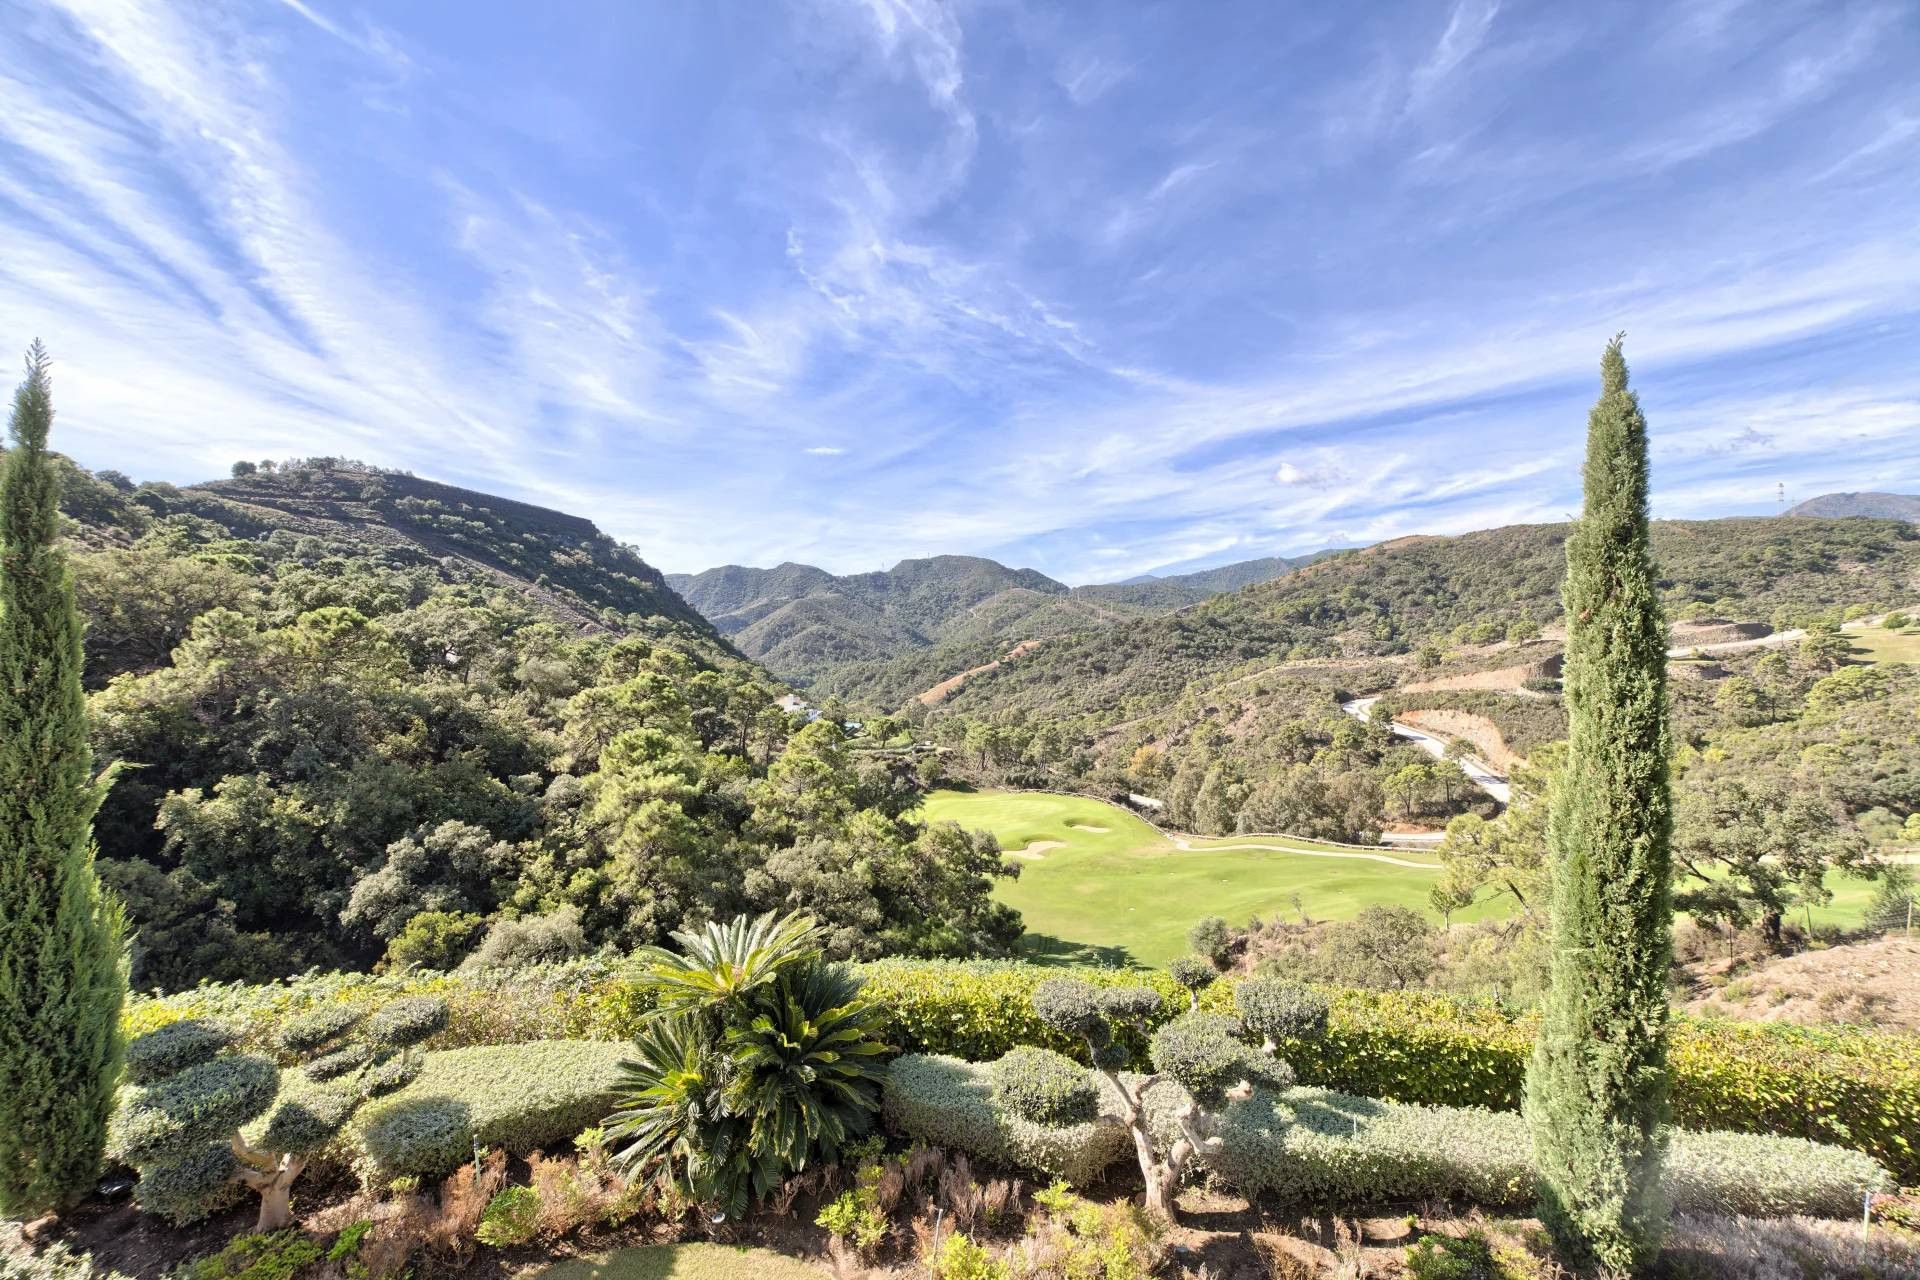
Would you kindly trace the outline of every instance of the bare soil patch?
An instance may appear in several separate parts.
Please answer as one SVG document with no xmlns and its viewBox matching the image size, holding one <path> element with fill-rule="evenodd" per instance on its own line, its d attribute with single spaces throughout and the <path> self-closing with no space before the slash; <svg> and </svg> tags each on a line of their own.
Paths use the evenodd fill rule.
<svg viewBox="0 0 1920 1280">
<path fill-rule="evenodd" d="M 1672 624 L 1670 646 L 1675 648 L 1756 640 L 1770 635 L 1774 628 L 1763 622 L 1737 622 L 1726 619 L 1700 619 L 1689 621 L 1680 621 Z"/>
<path fill-rule="evenodd" d="M 935 684 L 918 696 L 919 702 L 929 707 L 937 705 L 956 692 L 972 677 L 997 668 L 1004 663 L 1015 661 L 1043 643 L 1042 639 L 1029 639 L 1015 645 L 999 659 L 968 669 Z"/>
<path fill-rule="evenodd" d="M 1528 680 L 1558 678 L 1563 664 L 1562 655 L 1556 654 L 1541 661 L 1413 682 L 1402 686 L 1402 691 L 1407 693 L 1448 690 L 1486 690 L 1517 693 L 1531 693 L 1526 687 Z"/>
<path fill-rule="evenodd" d="M 1716 958 L 1710 955 L 1685 965 L 1682 970 L 1694 995 L 1682 1005 L 1687 1012 L 1761 1021 L 1807 1024 L 1862 1022 L 1886 1029 L 1920 1031 L 1920 937 L 1895 936 L 1805 951 L 1785 956 Z"/>
</svg>

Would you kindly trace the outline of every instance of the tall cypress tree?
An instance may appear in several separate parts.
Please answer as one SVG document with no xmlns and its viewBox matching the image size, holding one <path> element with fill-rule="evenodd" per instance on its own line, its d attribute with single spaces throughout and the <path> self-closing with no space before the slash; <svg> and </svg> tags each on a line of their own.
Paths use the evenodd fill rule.
<svg viewBox="0 0 1920 1280">
<path fill-rule="evenodd" d="M 65 557 L 56 545 L 58 481 L 46 448 L 52 418 L 48 358 L 37 341 L 28 354 L 26 379 L 15 395 L 11 424 L 13 441 L 0 482 L 0 1215 L 27 1218 L 67 1206 L 86 1193 L 97 1176 L 123 1053 L 120 1019 L 126 992 L 124 921 L 119 903 L 102 889 L 95 874 L 92 821 L 105 789 L 93 772 L 82 683 L 82 632 Z"/>
<path fill-rule="evenodd" d="M 1602 357 L 1602 394 L 1590 414 L 1583 514 L 1568 543 L 1564 605 L 1568 628 L 1563 685 L 1569 720 L 1568 755 L 1551 810 L 1549 833 L 1553 873 L 1551 981 L 1524 1097 L 1541 1183 L 1541 1216 L 1564 1253 L 1579 1266 L 1611 1276 L 1631 1276 L 1657 1251 L 1667 1214 L 1660 1184 L 1668 1093 L 1666 980 L 1671 957 L 1669 742 L 1665 680 L 1667 636 L 1649 544 L 1647 432 L 1617 336 Z"/>
</svg>

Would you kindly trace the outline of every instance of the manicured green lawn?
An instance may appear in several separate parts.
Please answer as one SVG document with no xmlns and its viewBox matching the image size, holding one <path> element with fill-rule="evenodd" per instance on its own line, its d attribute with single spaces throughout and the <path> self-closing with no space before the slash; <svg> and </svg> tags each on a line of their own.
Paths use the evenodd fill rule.
<svg viewBox="0 0 1920 1280">
<path fill-rule="evenodd" d="M 1400 904 L 1431 914 L 1427 893 L 1436 880 L 1437 860 L 1427 853 L 1393 850 L 1383 855 L 1415 867 L 1350 855 L 1355 851 L 1313 842 L 1252 838 L 1192 839 L 1184 850 L 1127 811 L 1084 797 L 1045 793 L 937 791 L 928 796 L 922 816 L 991 832 L 1009 852 L 1047 841 L 1058 845 L 1019 860 L 1021 875 L 997 888 L 996 897 L 1021 911 L 1028 929 L 1022 946 L 1032 960 L 1158 967 L 1186 951 L 1186 932 L 1201 918 L 1216 914 L 1239 926 L 1252 916 L 1295 918 L 1294 894 L 1311 919 L 1349 919 L 1371 904 Z M 1874 888 L 1870 882 L 1838 874 L 1831 878 L 1834 902 L 1812 912 L 1816 926 L 1857 925 Z M 1457 922 L 1501 915 L 1502 907 L 1480 907 L 1454 914 Z M 1285 845 L 1278 848 L 1246 848 L 1248 844 Z M 1794 909 L 1793 919 L 1805 920 L 1805 909 Z"/>
<path fill-rule="evenodd" d="M 1920 627 L 1913 627 L 1900 631 L 1893 631 L 1881 626 L 1870 626 L 1845 632 L 1846 637 L 1851 642 L 1855 655 L 1865 661 L 1878 664 L 1920 663 Z"/>
<path fill-rule="evenodd" d="M 1238 926 L 1254 915 L 1294 914 L 1293 895 L 1312 919 L 1345 919 L 1372 904 L 1395 903 L 1426 909 L 1428 889 L 1435 881 L 1435 860 L 1423 854 L 1389 854 L 1420 866 L 1401 866 L 1364 858 L 1322 856 L 1340 850 L 1308 841 L 1288 842 L 1296 850 L 1235 848 L 1242 840 L 1194 840 L 1192 850 L 1177 849 L 1149 825 L 1115 806 L 1082 797 L 1036 793 L 940 791 L 929 796 L 924 816 L 991 832 L 1009 852 L 1048 840 L 1062 845 L 1022 860 L 1019 880 L 1002 884 L 996 896 L 1022 912 L 1029 932 L 1024 944 L 1032 959 L 1159 966 L 1186 951 L 1185 934 L 1198 919 L 1217 914 Z"/>
<path fill-rule="evenodd" d="M 571 1259 L 523 1274 L 536 1280 L 827 1280 L 827 1272 L 790 1257 L 767 1250 L 702 1242 L 627 1248 Z"/>
</svg>

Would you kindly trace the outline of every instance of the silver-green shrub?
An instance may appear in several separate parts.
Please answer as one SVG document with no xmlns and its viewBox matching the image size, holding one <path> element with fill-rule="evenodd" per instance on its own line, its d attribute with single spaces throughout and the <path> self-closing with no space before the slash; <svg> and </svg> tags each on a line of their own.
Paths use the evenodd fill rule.
<svg viewBox="0 0 1920 1280">
<path fill-rule="evenodd" d="M 185 1019 L 138 1038 L 128 1045 L 125 1066 L 128 1081 L 136 1085 L 153 1083 L 193 1065 L 207 1061 L 233 1042 L 233 1033 L 223 1026 L 198 1019 Z"/>
<path fill-rule="evenodd" d="M 270 1233 L 291 1225 L 290 1191 L 311 1158 L 327 1149 L 355 1109 L 366 1099 L 397 1089 L 419 1072 L 419 1063 L 405 1052 L 447 1024 L 447 1005 L 432 997 L 397 1001 L 373 1017 L 375 1045 L 343 1043 L 362 1018 L 359 1009 L 328 1005 L 285 1021 L 270 1038 L 282 1053 L 313 1059 L 309 1071 L 284 1071 L 264 1055 L 225 1052 L 233 1037 L 217 1026 L 188 1022 L 166 1025 L 136 1039 L 128 1049 L 135 1082 L 123 1091 L 109 1137 L 114 1155 L 140 1170 L 137 1193 L 145 1208 L 183 1223 L 201 1218 L 232 1200 L 234 1183 L 252 1188 L 262 1198 L 257 1230 Z"/>
<path fill-rule="evenodd" d="M 309 1054 L 337 1041 L 364 1017 L 364 1010 L 348 1006 L 323 1006 L 308 1013 L 290 1020 L 279 1028 L 274 1040 L 283 1051 L 298 1055 Z"/>
<path fill-rule="evenodd" d="M 1093 1076 L 1085 1067 L 1052 1050 L 1025 1046 L 1012 1050 L 988 1068 L 993 1087 L 993 1101 L 997 1108 L 1038 1124 L 1057 1126 L 1092 1122 L 1098 1111 L 1101 1094 Z"/>
<path fill-rule="evenodd" d="M 890 1063 L 883 1091 L 883 1114 L 892 1128 L 928 1145 L 950 1148 L 1005 1165 L 1061 1178 L 1077 1186 L 1093 1185 L 1132 1145 L 1126 1128 L 1116 1117 L 1122 1099 L 1101 1081 L 1099 1110 L 1105 1113 L 1091 1120 L 1067 1125 L 1039 1125 L 995 1103 L 991 1067 L 950 1057 L 930 1055 L 904 1055 Z"/>
<path fill-rule="evenodd" d="M 359 1110 L 341 1136 L 367 1179 L 379 1185 L 403 1175 L 441 1178 L 471 1158 L 475 1144 L 521 1155 L 563 1142 L 604 1119 L 618 1095 L 619 1063 L 629 1050 L 618 1042 L 546 1041 L 523 1044 L 479 1047 L 426 1054 L 420 1074 L 407 1086 Z"/>
<path fill-rule="evenodd" d="M 1242 1082 L 1282 1089 L 1295 1082 L 1291 1069 L 1284 1061 L 1255 1049 L 1239 1038 L 1240 1024 L 1233 1018 L 1220 1014 L 1195 1012 L 1183 1015 L 1155 1032 L 1148 1049 L 1156 1071 L 1184 1085 L 1190 1095 L 1209 1110 L 1224 1104 L 1230 1091 Z"/>
<path fill-rule="evenodd" d="M 373 1015 L 368 1024 L 368 1036 L 373 1043 L 384 1048 L 403 1048 L 417 1044 L 446 1028 L 449 1020 L 449 1011 L 445 1000 L 429 997 L 410 997 L 392 1001 Z"/>
<path fill-rule="evenodd" d="M 1304 1202 L 1350 1205 L 1440 1197 L 1459 1198 L 1491 1208 L 1528 1206 L 1537 1194 L 1525 1120 L 1513 1113 L 1392 1103 L 1312 1088 L 1293 1088 L 1277 1094 L 1263 1089 L 1220 1112 L 1214 1132 L 1222 1141 L 1200 1161 L 1208 1172 L 1241 1193 Z M 1678 1208 L 1763 1215 L 1804 1214 L 1839 1216 L 1856 1211 L 1864 1193 L 1890 1184 L 1884 1169 L 1864 1154 L 1796 1139 L 1722 1133 L 1675 1132 L 1666 1173 L 1667 1191 Z M 1178 1132 L 1175 1116 L 1188 1097 L 1178 1085 L 1164 1080 L 1146 1090 L 1149 1124 L 1168 1137 Z"/>
<path fill-rule="evenodd" d="M 1195 954 L 1178 957 L 1169 963 L 1168 970 L 1169 976 L 1189 992 L 1191 1009 L 1197 1009 L 1199 993 L 1218 979 L 1219 973 L 1212 960 L 1204 956 Z"/>
<path fill-rule="evenodd" d="M 1252 978 L 1240 983 L 1233 992 L 1234 1007 L 1246 1031 L 1271 1045 L 1283 1042 L 1317 1042 L 1326 1035 L 1330 1010 L 1325 997 L 1307 987 L 1270 978 Z"/>
<path fill-rule="evenodd" d="M 108 1148 L 116 1157 L 136 1166 L 144 1166 L 226 1135 L 270 1106 L 278 1089 L 279 1069 L 263 1058 L 245 1055 L 225 1055 L 198 1063 L 126 1095 L 115 1115 Z"/>
</svg>

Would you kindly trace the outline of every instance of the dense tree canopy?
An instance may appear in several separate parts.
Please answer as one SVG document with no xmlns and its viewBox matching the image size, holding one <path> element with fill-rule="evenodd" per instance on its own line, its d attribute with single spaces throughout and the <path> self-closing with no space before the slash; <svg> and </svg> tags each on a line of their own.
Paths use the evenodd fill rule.
<svg viewBox="0 0 1920 1280">
<path fill-rule="evenodd" d="M 125 896 L 135 928 L 136 979 L 144 986 L 272 976 L 309 966 L 455 962 L 480 943 L 489 922 L 569 914 L 585 947 L 646 945 L 688 922 L 804 905 L 823 921 L 834 955 L 1002 953 L 1018 934 L 1018 919 L 987 896 L 1001 863 L 996 849 L 954 829 L 928 831 L 908 817 L 916 796 L 906 763 L 858 752 L 835 724 L 803 724 L 774 706 L 780 690 L 666 593 L 651 569 L 575 521 L 509 503 L 449 505 L 445 490 L 406 478 L 296 462 L 198 490 L 122 489 L 75 472 L 86 518 L 70 506 L 83 599 L 93 618 L 93 734 L 102 757 L 127 767 L 101 815 L 102 875 Z M 346 507 L 388 522 L 350 529 L 323 518 Z M 518 954 L 504 934 L 488 955 Z"/>
</svg>

